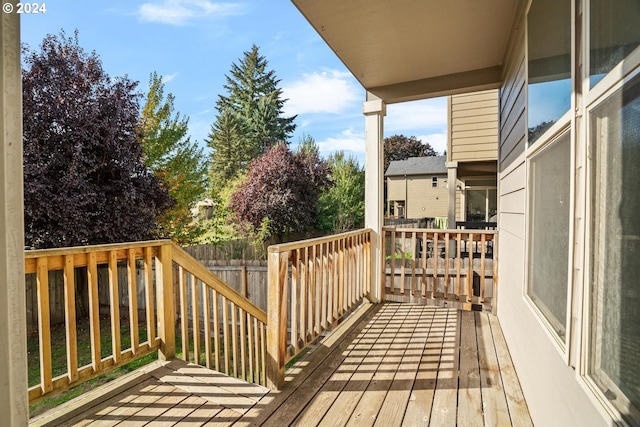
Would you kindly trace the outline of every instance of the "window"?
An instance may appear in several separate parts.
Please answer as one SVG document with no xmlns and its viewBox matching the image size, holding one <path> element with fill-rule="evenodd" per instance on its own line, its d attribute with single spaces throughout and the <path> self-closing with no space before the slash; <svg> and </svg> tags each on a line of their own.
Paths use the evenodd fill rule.
<svg viewBox="0 0 640 427">
<path fill-rule="evenodd" d="M 590 0 L 590 64 L 589 68 L 590 86 L 592 87 L 640 44 L 640 3 L 636 0 Z"/>
<path fill-rule="evenodd" d="M 532 3 L 527 19 L 528 53 L 528 141 L 530 145 L 534 142 L 561 117 L 571 108 L 571 1 L 537 0 Z"/>
<path fill-rule="evenodd" d="M 593 160 L 591 171 L 591 187 L 590 308 L 591 318 L 589 365 L 589 373 L 603 394 L 631 425 L 640 425 L 640 220 L 640 191 L 638 187 L 640 180 L 640 77 L 636 77 L 609 96 L 592 110 L 589 116 L 590 137 L 590 150 Z"/>
<path fill-rule="evenodd" d="M 432 179 L 432 188 L 437 188 L 438 186 L 438 178 L 437 176 L 433 176 Z"/>
<path fill-rule="evenodd" d="M 527 293 L 562 343 L 566 341 L 566 317 L 567 313 L 569 233 L 570 225 L 570 185 L 571 143 L 570 132 L 566 131 L 533 156 L 529 162 L 529 209 L 530 213 L 528 229 L 529 240 Z"/>
</svg>

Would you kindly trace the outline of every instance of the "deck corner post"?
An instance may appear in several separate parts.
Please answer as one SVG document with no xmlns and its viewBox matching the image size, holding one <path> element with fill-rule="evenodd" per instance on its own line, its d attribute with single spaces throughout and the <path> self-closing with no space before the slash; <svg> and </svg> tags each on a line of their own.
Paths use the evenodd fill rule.
<svg viewBox="0 0 640 427">
<path fill-rule="evenodd" d="M 384 196 L 383 192 L 384 178 L 384 133 L 383 128 L 386 111 L 386 103 L 370 92 L 366 92 L 366 100 L 363 104 L 363 113 L 365 117 L 365 227 L 371 229 L 371 268 L 369 300 L 373 302 L 381 302 L 384 298 L 380 289 L 382 281 L 381 275 L 383 260 L 383 250 L 381 246 L 384 209 Z"/>
<path fill-rule="evenodd" d="M 159 270 L 157 267 L 157 299 L 158 331 L 162 342 L 158 356 L 162 360 L 169 360 L 175 358 L 175 316 L 172 262 L 172 244 L 169 242 L 162 245 L 158 248 L 158 252 Z"/>
<path fill-rule="evenodd" d="M 268 257 L 268 293 L 267 316 L 267 349 L 266 372 L 267 388 L 278 390 L 284 385 L 284 373 L 286 350 L 286 336 L 288 319 L 287 302 L 287 268 L 288 252 L 283 253 L 279 251 L 277 247 L 270 247 Z"/>
</svg>

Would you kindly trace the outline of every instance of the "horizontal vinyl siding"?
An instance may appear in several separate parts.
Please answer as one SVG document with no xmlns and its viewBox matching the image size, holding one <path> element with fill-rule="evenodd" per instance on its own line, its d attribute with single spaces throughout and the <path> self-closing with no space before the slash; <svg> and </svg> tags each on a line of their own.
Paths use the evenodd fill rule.
<svg viewBox="0 0 640 427">
<path fill-rule="evenodd" d="M 498 287 L 497 312 L 524 395 L 535 426 L 581 426 L 598 427 L 608 425 L 597 410 L 578 381 L 576 372 L 569 366 L 526 299 L 526 215 L 527 179 L 525 155 L 526 133 L 526 105 L 525 22 L 523 10 L 512 37 L 512 43 L 505 65 L 504 83 L 500 91 L 499 201 Z"/>
<path fill-rule="evenodd" d="M 437 188 L 432 188 L 432 176 L 408 177 L 407 186 L 406 218 L 413 218 L 436 217 L 446 217 L 448 209 L 448 191 L 446 183 L 446 176 L 439 176 Z"/>
<path fill-rule="evenodd" d="M 404 177 L 388 177 L 387 180 L 387 200 L 406 200 L 406 186 Z"/>
<path fill-rule="evenodd" d="M 477 92 L 468 94 L 456 95 L 451 96 L 450 111 L 451 161 L 484 160 L 497 160 L 498 136 L 498 116 L 499 106 L 497 89 L 489 91 Z"/>
</svg>

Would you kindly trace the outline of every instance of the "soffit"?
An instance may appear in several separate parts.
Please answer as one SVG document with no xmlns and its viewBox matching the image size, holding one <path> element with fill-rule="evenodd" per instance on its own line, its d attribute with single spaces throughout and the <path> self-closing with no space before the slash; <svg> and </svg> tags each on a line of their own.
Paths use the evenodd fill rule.
<svg viewBox="0 0 640 427">
<path fill-rule="evenodd" d="M 517 4 L 515 0 L 291 0 L 366 90 L 388 102 L 395 102 L 423 97 L 425 90 L 433 96 L 468 91 L 469 87 L 480 89 L 500 86 L 501 69 Z"/>
</svg>

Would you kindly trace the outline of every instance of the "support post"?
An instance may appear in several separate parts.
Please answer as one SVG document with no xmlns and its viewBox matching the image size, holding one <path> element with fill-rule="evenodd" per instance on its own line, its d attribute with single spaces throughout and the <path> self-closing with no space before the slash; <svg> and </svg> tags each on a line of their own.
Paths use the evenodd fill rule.
<svg viewBox="0 0 640 427">
<path fill-rule="evenodd" d="M 448 178 L 448 220 L 447 229 L 456 229 L 456 200 L 457 192 L 456 194 L 457 182 L 457 175 L 458 161 L 453 161 L 451 162 L 447 162 Z"/>
<path fill-rule="evenodd" d="M 284 372 L 286 352 L 286 338 L 288 319 L 287 301 L 288 303 L 287 284 L 288 252 L 281 253 L 275 248 L 269 248 L 268 261 L 268 294 L 267 317 L 267 348 L 266 373 L 267 387 L 278 391 L 284 384 Z"/>
<path fill-rule="evenodd" d="M 162 360 L 169 360 L 175 358 L 175 325 L 174 288 L 172 265 L 172 244 L 168 242 L 159 247 L 157 260 L 159 265 L 156 265 L 157 277 L 156 285 L 158 310 L 157 310 L 159 334 L 162 343 L 160 348 L 159 357 Z"/>
<path fill-rule="evenodd" d="M 384 143 L 383 124 L 386 113 L 386 103 L 368 92 L 367 100 L 363 105 L 363 112 L 365 116 L 365 227 L 372 229 L 371 242 L 371 264 L 370 287 L 371 291 L 368 297 L 371 302 L 378 302 L 382 301 L 381 277 L 383 252 L 381 247 L 382 236 L 384 196 L 383 190 L 384 162 Z"/>
<path fill-rule="evenodd" d="M 19 426 L 28 426 L 26 322 L 24 259 L 23 189 L 22 98 L 20 51 L 20 22 L 19 15 L 15 13 L 0 13 L 0 144 L 2 152 L 0 157 L 0 344 L 0 409 L 4 425 Z M 9 2 L 15 5 L 15 0 Z"/>
</svg>

